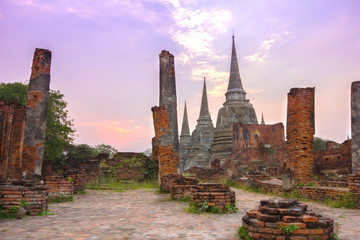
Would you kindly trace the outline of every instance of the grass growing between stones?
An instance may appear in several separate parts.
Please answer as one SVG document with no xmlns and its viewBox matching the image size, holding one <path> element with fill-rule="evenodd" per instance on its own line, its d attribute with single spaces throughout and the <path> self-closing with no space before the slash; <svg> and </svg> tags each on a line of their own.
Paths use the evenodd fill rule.
<svg viewBox="0 0 360 240">
<path fill-rule="evenodd" d="M 253 240 L 253 239 L 249 234 L 247 230 L 246 231 L 245 226 L 244 228 L 243 226 L 239 228 L 238 231 L 238 237 L 239 235 L 240 239 L 249 240 Z"/>
<path fill-rule="evenodd" d="M 102 181 L 98 183 L 91 183 L 87 184 L 86 188 L 88 189 L 99 190 L 113 190 L 118 192 L 122 192 L 128 190 L 143 189 L 156 188 L 160 187 L 157 185 L 159 184 L 154 181 L 145 181 L 141 182 L 133 181 L 117 181 L 110 179 L 112 180 L 108 180 Z"/>
<path fill-rule="evenodd" d="M 237 213 L 237 209 L 238 210 L 235 204 L 227 205 L 225 205 L 223 209 L 218 208 L 215 206 L 209 206 L 206 200 L 200 205 L 199 205 L 193 202 L 190 202 L 189 207 L 184 209 L 186 212 L 195 214 L 210 213 L 216 214 Z"/>
</svg>

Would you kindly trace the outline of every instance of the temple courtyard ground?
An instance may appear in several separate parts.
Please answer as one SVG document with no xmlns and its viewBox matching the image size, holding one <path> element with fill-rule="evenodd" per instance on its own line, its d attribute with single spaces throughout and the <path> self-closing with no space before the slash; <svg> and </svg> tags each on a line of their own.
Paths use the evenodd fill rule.
<svg viewBox="0 0 360 240">
<path fill-rule="evenodd" d="M 26 239 L 48 239 L 63 240 L 67 239 L 86 240 L 134 239 L 138 240 L 147 239 L 222 239 L 226 240 L 238 238 L 236 233 L 242 222 L 242 218 L 247 210 L 257 208 L 261 199 L 272 198 L 265 195 L 247 192 L 239 189 L 233 189 L 236 193 L 236 204 L 239 210 L 237 214 L 191 214 L 184 211 L 189 203 L 170 200 L 169 194 L 158 194 L 156 189 L 143 189 L 139 190 L 130 190 L 123 192 L 98 191 L 90 190 L 84 195 L 75 195 L 75 202 L 50 204 L 48 209 L 56 215 L 29 217 L 19 220 L 0 220 L 0 239 L 4 240 L 13 239 L 19 240 Z M 335 222 L 335 232 L 341 240 L 360 240 L 360 210 L 336 209 L 309 202 L 309 208 L 322 215 L 333 218 Z"/>
</svg>

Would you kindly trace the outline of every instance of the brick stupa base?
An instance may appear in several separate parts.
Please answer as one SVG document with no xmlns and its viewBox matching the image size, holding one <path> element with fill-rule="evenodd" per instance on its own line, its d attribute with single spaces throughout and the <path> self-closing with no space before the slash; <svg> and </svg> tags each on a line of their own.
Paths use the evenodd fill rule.
<svg viewBox="0 0 360 240">
<path fill-rule="evenodd" d="M 332 239 L 333 235 L 334 223 L 332 219 L 323 217 L 317 215 L 312 211 L 307 209 L 307 204 L 303 203 L 298 203 L 298 201 L 293 199 L 271 199 L 269 200 L 262 200 L 258 209 L 247 211 L 245 216 L 242 218 L 243 222 L 243 226 L 254 240 L 266 239 L 281 240 L 311 240 L 316 239 L 323 240 Z M 283 230 L 285 226 L 296 225 L 298 229 L 286 235 Z"/>
<path fill-rule="evenodd" d="M 198 181 L 196 179 L 188 177 L 179 177 L 181 178 L 174 179 L 171 184 L 170 190 L 171 198 L 174 199 L 179 200 L 185 197 L 190 197 L 192 188 L 197 186 L 198 185 Z"/>
<path fill-rule="evenodd" d="M 192 203 L 196 203 L 199 207 L 206 201 L 208 206 L 215 206 L 220 210 L 221 210 L 227 205 L 229 206 L 233 204 L 235 205 L 235 199 L 236 201 L 235 192 L 231 191 L 229 187 L 221 184 L 213 183 L 203 183 L 205 184 L 200 184 L 196 186 L 192 187 L 191 194 L 191 201 Z"/>
</svg>

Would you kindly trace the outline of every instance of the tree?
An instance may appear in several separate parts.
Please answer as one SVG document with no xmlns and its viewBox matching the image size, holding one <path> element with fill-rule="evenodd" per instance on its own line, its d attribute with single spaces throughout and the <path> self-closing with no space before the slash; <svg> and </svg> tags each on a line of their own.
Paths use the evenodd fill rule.
<svg viewBox="0 0 360 240">
<path fill-rule="evenodd" d="M 326 148 L 326 141 L 328 141 L 319 137 L 314 137 L 314 151 L 316 151 L 325 150 Z"/>
<path fill-rule="evenodd" d="M 96 151 L 90 146 L 86 144 L 75 145 L 73 144 L 67 144 L 64 149 L 64 162 L 72 167 L 75 167 L 81 162 L 85 160 L 93 159 L 96 155 Z"/>
<path fill-rule="evenodd" d="M 116 148 L 112 147 L 111 145 L 103 144 L 99 144 L 94 147 L 94 148 L 96 155 L 103 153 L 109 154 L 110 159 L 111 158 L 118 152 Z"/>
<path fill-rule="evenodd" d="M 64 99 L 64 95 L 58 91 L 50 90 L 47 113 L 47 123 L 45 135 L 44 158 L 49 160 L 54 163 L 59 162 L 64 159 L 63 153 L 65 146 L 72 143 L 75 130 L 73 127 L 73 120 L 69 120 L 67 107 L 67 103 Z M 0 99 L 6 101 L 14 101 L 24 105 L 26 104 L 27 97 L 27 93 L 28 85 L 18 82 L 13 83 L 0 83 Z"/>
</svg>

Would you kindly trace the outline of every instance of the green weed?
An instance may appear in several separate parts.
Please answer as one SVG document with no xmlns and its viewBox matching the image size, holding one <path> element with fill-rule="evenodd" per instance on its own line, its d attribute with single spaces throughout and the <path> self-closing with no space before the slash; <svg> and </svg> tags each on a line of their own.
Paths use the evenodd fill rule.
<svg viewBox="0 0 360 240">
<path fill-rule="evenodd" d="M 239 228 L 237 234 L 238 232 L 238 236 L 242 239 L 247 240 L 253 240 L 253 239 L 249 234 L 247 230 L 246 231 L 245 226 L 244 228 L 243 226 Z"/>
<path fill-rule="evenodd" d="M 293 224 L 286 226 L 282 226 L 280 227 L 284 235 L 289 235 L 299 228 L 297 225 Z"/>
</svg>

